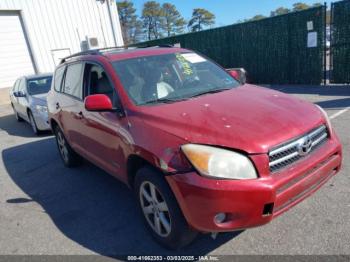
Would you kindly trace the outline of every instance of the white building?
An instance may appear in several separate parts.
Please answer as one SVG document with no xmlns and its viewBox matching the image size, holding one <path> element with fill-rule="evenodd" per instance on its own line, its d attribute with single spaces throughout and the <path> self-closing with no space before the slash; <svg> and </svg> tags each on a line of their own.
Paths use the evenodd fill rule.
<svg viewBox="0 0 350 262">
<path fill-rule="evenodd" d="M 89 48 L 93 49 L 98 48 L 114 46 L 123 46 L 123 41 L 115 0 L 0 0 L 0 88 L 12 86 L 16 78 L 23 75 L 47 72 L 52 72 L 61 59 L 66 56 Z"/>
</svg>

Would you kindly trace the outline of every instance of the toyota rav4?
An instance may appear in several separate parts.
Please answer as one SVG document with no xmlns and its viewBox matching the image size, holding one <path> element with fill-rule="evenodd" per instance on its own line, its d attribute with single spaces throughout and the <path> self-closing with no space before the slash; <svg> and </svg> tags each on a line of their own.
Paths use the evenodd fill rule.
<svg viewBox="0 0 350 262">
<path fill-rule="evenodd" d="M 235 79 L 237 72 L 232 74 L 209 59 L 192 51 L 173 47 L 154 47 L 148 48 L 95 50 L 81 53 L 63 59 L 55 72 L 51 90 L 48 96 L 48 105 L 50 124 L 55 135 L 62 160 L 67 167 L 75 166 L 82 156 L 128 185 L 135 193 L 138 204 L 150 231 L 158 241 L 170 248 L 178 248 L 190 243 L 199 231 L 213 233 L 245 229 L 266 224 L 313 193 L 339 171 L 342 159 L 341 145 L 324 110 L 313 104 L 270 89 L 242 83 Z"/>
</svg>

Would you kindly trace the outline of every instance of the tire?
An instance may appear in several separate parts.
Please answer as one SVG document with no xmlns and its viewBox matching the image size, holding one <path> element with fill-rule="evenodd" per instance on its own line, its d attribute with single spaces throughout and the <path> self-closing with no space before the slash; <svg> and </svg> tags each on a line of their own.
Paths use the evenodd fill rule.
<svg viewBox="0 0 350 262">
<path fill-rule="evenodd" d="M 33 131 L 35 135 L 39 135 L 40 134 L 40 130 L 37 127 L 35 120 L 31 111 L 28 111 L 28 114 L 29 122 Z"/>
<path fill-rule="evenodd" d="M 57 125 L 54 130 L 55 138 L 56 136 L 56 141 L 60 156 L 63 161 L 65 166 L 70 168 L 79 165 L 81 162 L 81 158 L 70 146 L 65 138 L 63 133 L 59 127 Z"/>
<path fill-rule="evenodd" d="M 20 117 L 18 113 L 15 109 L 13 105 L 14 104 L 11 104 L 15 115 L 15 117 L 18 122 L 22 122 L 23 120 L 24 119 Z"/>
<path fill-rule="evenodd" d="M 168 248 L 176 250 L 189 244 L 195 239 L 198 233 L 192 229 L 190 227 L 185 219 L 173 193 L 166 181 L 163 174 L 151 167 L 144 167 L 139 169 L 135 178 L 134 188 L 140 211 L 144 216 L 147 227 L 157 242 Z"/>
</svg>

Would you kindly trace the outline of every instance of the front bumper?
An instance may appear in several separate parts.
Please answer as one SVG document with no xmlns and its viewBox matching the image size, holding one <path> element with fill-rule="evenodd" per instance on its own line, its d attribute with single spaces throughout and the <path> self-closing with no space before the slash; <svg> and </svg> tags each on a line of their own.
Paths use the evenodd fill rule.
<svg viewBox="0 0 350 262">
<path fill-rule="evenodd" d="M 194 172 L 166 177 L 169 184 L 172 189 L 186 219 L 193 228 L 202 232 L 220 232 L 238 230 L 262 225 L 267 223 L 304 199 L 317 190 L 339 171 L 342 159 L 341 145 L 335 136 L 314 152 L 293 165 L 278 172 L 270 174 L 268 164 L 268 156 L 264 154 L 251 156 L 260 174 L 259 179 L 249 180 L 223 180 L 209 179 L 201 176 Z M 219 213 L 226 213 L 226 219 L 221 223 L 214 222 L 214 216 Z"/>
</svg>

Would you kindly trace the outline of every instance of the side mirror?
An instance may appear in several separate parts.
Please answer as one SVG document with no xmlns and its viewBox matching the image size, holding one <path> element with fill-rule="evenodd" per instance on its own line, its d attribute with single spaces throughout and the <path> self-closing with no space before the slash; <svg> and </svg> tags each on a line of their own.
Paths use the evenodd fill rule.
<svg viewBox="0 0 350 262">
<path fill-rule="evenodd" d="M 18 92 L 14 92 L 13 95 L 16 97 L 26 97 L 26 96 L 25 92 L 21 91 L 16 91 Z"/>
<path fill-rule="evenodd" d="M 243 85 L 246 84 L 247 81 L 246 72 L 244 68 L 229 68 L 231 69 L 227 69 L 227 71 L 229 74 Z"/>
<path fill-rule="evenodd" d="M 86 97 L 84 101 L 84 103 L 86 110 L 91 111 L 112 111 L 113 109 L 112 103 L 109 97 L 103 94 L 94 94 L 96 95 L 91 95 Z"/>
</svg>

